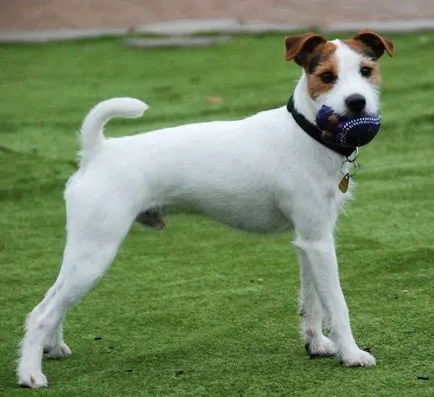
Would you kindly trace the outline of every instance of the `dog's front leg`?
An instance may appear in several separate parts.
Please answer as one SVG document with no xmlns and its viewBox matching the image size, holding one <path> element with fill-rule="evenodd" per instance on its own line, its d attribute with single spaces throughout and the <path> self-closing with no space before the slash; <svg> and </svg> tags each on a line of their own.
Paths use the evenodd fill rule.
<svg viewBox="0 0 434 397">
<path fill-rule="evenodd" d="M 316 290 L 309 267 L 307 259 L 303 253 L 299 251 L 300 273 L 300 315 L 302 316 L 301 329 L 301 335 L 305 343 L 305 349 L 311 358 L 327 357 L 336 354 L 337 350 L 334 343 L 322 333 L 322 328 L 324 315 L 322 305 Z"/>
<path fill-rule="evenodd" d="M 305 272 L 310 275 L 322 305 L 327 313 L 330 320 L 330 339 L 334 341 L 338 350 L 339 357 L 345 366 L 371 366 L 375 365 L 375 358 L 365 351 L 359 349 L 355 341 L 351 330 L 348 310 L 339 281 L 337 260 L 332 233 L 328 236 L 320 239 L 307 239 L 300 236 L 297 237 L 295 244 L 299 249 L 303 267 Z"/>
</svg>

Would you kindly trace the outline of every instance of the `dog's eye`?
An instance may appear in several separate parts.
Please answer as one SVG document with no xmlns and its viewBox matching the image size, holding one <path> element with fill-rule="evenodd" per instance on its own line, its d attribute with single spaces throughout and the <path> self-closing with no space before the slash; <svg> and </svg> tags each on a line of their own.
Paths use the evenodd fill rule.
<svg viewBox="0 0 434 397">
<path fill-rule="evenodd" d="M 335 82 L 337 78 L 333 73 L 329 72 L 325 72 L 321 74 L 320 77 L 323 83 L 329 84 Z"/>
<path fill-rule="evenodd" d="M 360 73 L 362 76 L 367 78 L 371 76 L 372 72 L 372 68 L 368 67 L 361 67 L 360 72 Z"/>
</svg>

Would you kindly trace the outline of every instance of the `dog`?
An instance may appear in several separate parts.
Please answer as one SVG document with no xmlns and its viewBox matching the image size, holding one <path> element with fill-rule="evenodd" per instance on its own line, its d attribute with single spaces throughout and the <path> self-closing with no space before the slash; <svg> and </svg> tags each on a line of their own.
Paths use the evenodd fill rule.
<svg viewBox="0 0 434 397">
<path fill-rule="evenodd" d="M 328 41 L 319 34 L 311 33 L 285 37 L 285 57 L 301 66 L 302 73 L 288 105 L 261 112 L 241 120 L 194 123 L 131 136 L 108 139 L 104 138 L 103 127 L 113 117 L 135 118 L 141 116 L 148 107 L 144 102 L 131 98 L 113 98 L 97 104 L 84 119 L 81 130 L 81 148 L 79 169 L 67 182 L 65 192 L 67 235 L 61 269 L 57 278 L 42 300 L 27 317 L 26 332 L 21 344 L 17 373 L 19 385 L 34 388 L 47 386 L 47 379 L 42 371 L 43 353 L 52 358 L 65 358 L 72 353 L 63 338 L 63 322 L 67 311 L 83 297 L 102 277 L 114 259 L 119 247 L 134 221 L 159 229 L 165 226 L 163 216 L 168 211 L 185 211 L 205 214 L 233 228 L 266 233 L 294 231 L 294 243 L 299 255 L 301 284 L 300 295 L 301 333 L 310 356 L 335 356 L 346 366 L 372 367 L 376 360 L 370 353 L 359 348 L 352 334 L 348 310 L 339 280 L 333 233 L 339 213 L 350 196 L 353 184 L 350 178 L 356 147 L 324 139 L 315 123 L 321 107 L 325 105 L 333 109 L 337 115 L 351 119 L 360 115 L 378 113 L 380 76 L 377 60 L 386 52 L 392 57 L 395 46 L 391 41 L 370 30 L 359 31 L 352 39 Z M 328 336 L 323 335 L 325 325 L 329 328 Z"/>
</svg>

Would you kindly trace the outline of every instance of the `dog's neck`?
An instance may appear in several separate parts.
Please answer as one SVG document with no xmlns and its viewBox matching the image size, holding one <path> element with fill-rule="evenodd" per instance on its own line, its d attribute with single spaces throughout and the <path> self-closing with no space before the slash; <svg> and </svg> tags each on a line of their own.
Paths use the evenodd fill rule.
<svg viewBox="0 0 434 397">
<path fill-rule="evenodd" d="M 293 96 L 296 107 L 298 112 L 302 114 L 309 122 L 315 124 L 315 120 L 316 110 L 313 102 L 308 93 L 307 80 L 304 70 L 303 73 L 294 90 Z"/>
<path fill-rule="evenodd" d="M 307 88 L 307 80 L 304 72 L 296 87 L 287 105 L 287 109 L 292 115 L 299 127 L 313 139 L 335 152 L 347 157 L 356 151 L 356 147 L 349 146 L 345 147 L 338 144 L 324 141 L 323 132 L 317 125 L 316 120 L 316 111 L 314 103 L 309 96 Z"/>
</svg>

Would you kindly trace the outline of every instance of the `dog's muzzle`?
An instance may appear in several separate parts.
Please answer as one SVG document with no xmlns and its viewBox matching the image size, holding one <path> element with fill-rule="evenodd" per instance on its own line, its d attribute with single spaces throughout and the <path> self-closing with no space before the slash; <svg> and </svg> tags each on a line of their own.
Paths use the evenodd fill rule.
<svg viewBox="0 0 434 397">
<path fill-rule="evenodd" d="M 327 143 L 351 147 L 356 147 L 365 145 L 372 141 L 379 131 L 381 124 L 381 119 L 379 115 L 373 114 L 365 114 L 350 118 L 338 115 L 330 106 L 323 105 L 320 109 L 316 117 L 316 125 L 323 131 L 322 138 Z"/>
</svg>

